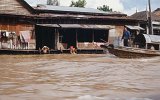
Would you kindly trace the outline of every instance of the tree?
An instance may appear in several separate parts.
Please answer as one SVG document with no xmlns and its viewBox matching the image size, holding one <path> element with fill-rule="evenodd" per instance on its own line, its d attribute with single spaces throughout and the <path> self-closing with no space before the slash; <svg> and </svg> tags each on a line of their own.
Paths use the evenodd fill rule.
<svg viewBox="0 0 160 100">
<path fill-rule="evenodd" d="M 75 2 L 72 0 L 71 3 L 70 7 L 80 7 L 84 8 L 87 3 L 86 0 L 79 0 Z"/>
<path fill-rule="evenodd" d="M 58 0 L 47 0 L 47 5 L 59 6 L 60 4 Z"/>
<path fill-rule="evenodd" d="M 105 5 L 101 6 L 96 8 L 99 9 L 99 10 L 107 12 L 107 11 L 112 12 L 112 8 L 109 8 L 109 6 Z"/>
</svg>

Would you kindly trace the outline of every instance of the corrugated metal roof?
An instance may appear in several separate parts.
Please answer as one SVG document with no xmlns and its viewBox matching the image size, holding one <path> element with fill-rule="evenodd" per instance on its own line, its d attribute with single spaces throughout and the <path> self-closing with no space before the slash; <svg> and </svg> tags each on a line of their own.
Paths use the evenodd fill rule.
<svg viewBox="0 0 160 100">
<path fill-rule="evenodd" d="M 89 13 L 102 14 L 106 15 L 107 14 L 123 14 L 119 12 L 107 12 L 101 11 L 97 9 L 91 8 L 86 8 L 74 7 L 60 6 L 46 5 L 40 5 L 34 8 L 34 9 L 38 10 L 42 10 L 55 11 L 71 12 L 74 12 L 79 13 L 77 12 L 84 13 Z"/>
<path fill-rule="evenodd" d="M 156 30 L 160 30 L 160 26 L 153 26 L 153 29 Z"/>
<path fill-rule="evenodd" d="M 61 28 L 59 27 L 64 28 L 70 28 L 83 29 L 106 29 L 106 30 L 114 28 L 110 25 L 95 25 L 81 24 L 37 24 L 35 25 L 46 27 L 50 27 Z"/>
<path fill-rule="evenodd" d="M 53 27 L 57 28 L 60 27 L 58 24 L 36 24 L 39 26 L 49 27 Z"/>
<path fill-rule="evenodd" d="M 156 35 L 143 34 L 146 40 L 146 43 L 160 43 L 160 36 Z"/>
<path fill-rule="evenodd" d="M 138 26 L 125 25 L 126 27 L 132 30 L 144 30 L 142 27 Z"/>
<path fill-rule="evenodd" d="M 156 21 L 152 21 L 152 24 L 155 25 L 160 25 L 160 22 Z"/>
<path fill-rule="evenodd" d="M 109 25 L 95 25 L 81 24 L 59 24 L 61 28 L 75 28 L 88 29 L 101 29 L 106 30 L 114 28 L 113 27 Z"/>
<path fill-rule="evenodd" d="M 81 28 L 83 27 L 79 24 L 59 24 L 61 28 Z"/>
<path fill-rule="evenodd" d="M 80 25 L 84 27 L 82 28 L 91 29 L 109 29 L 113 28 L 109 25 Z"/>
</svg>

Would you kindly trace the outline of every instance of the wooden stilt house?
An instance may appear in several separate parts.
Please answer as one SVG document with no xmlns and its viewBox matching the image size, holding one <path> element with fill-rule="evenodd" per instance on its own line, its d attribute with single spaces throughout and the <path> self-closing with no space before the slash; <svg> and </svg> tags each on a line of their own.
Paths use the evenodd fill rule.
<svg viewBox="0 0 160 100">
<path fill-rule="evenodd" d="M 125 25 L 138 25 L 139 20 L 133 19 L 134 18 L 129 18 L 124 14 L 116 12 L 105 12 L 90 8 L 65 7 L 60 6 L 38 5 L 35 7 L 30 6 L 25 0 L 0 0 L 0 27 L 1 33 L 10 32 L 15 32 L 17 37 L 13 45 L 13 40 L 9 38 L 12 42 L 4 41 L 4 37 L 1 37 L 1 49 L 3 46 L 3 44 L 8 43 L 15 46 L 15 49 L 38 49 L 44 46 L 48 46 L 50 49 L 55 50 L 68 49 L 71 45 L 78 49 L 100 49 L 100 45 L 108 42 L 112 43 L 115 38 L 121 37 Z"/>
</svg>

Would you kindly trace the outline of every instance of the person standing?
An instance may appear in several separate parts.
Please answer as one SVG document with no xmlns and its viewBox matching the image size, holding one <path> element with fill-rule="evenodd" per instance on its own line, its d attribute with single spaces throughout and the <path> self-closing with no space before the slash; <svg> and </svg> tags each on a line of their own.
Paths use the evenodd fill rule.
<svg viewBox="0 0 160 100">
<path fill-rule="evenodd" d="M 129 46 L 128 42 L 129 42 L 131 35 L 129 31 L 128 31 L 126 27 L 124 29 L 122 38 L 124 41 L 123 40 L 124 46 Z"/>
</svg>

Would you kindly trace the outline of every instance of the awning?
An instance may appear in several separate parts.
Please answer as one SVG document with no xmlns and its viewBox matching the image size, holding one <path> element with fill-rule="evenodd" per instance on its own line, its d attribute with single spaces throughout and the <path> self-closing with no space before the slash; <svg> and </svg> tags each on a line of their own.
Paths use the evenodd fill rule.
<svg viewBox="0 0 160 100">
<path fill-rule="evenodd" d="M 82 24 L 83 28 L 90 29 L 100 29 L 107 30 L 112 29 L 112 26 L 108 25 L 83 25 Z"/>
<path fill-rule="evenodd" d="M 148 43 L 156 43 L 160 44 L 160 36 L 156 35 L 143 34 L 145 38 L 147 44 Z"/>
<path fill-rule="evenodd" d="M 144 30 L 142 27 L 138 26 L 125 25 L 126 27 L 132 30 Z"/>
<path fill-rule="evenodd" d="M 53 27 L 57 28 L 60 27 L 58 24 L 37 24 L 37 26 L 49 27 Z"/>
<path fill-rule="evenodd" d="M 112 29 L 114 28 L 110 25 L 95 25 L 81 24 L 37 24 L 37 26 L 49 27 L 60 28 L 65 28 L 72 29 L 70 28 L 74 29 L 72 28 L 77 29 L 93 29 L 106 30 Z"/>
<path fill-rule="evenodd" d="M 60 24 L 58 25 L 62 28 L 81 28 L 83 27 L 79 24 Z"/>
<path fill-rule="evenodd" d="M 75 28 L 88 29 L 99 29 L 106 30 L 113 29 L 113 27 L 109 25 L 95 25 L 81 24 L 59 24 L 61 28 Z"/>
<path fill-rule="evenodd" d="M 153 29 L 156 30 L 160 30 L 160 26 L 153 26 Z"/>
</svg>

